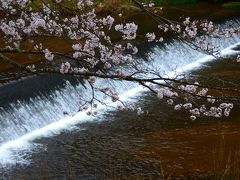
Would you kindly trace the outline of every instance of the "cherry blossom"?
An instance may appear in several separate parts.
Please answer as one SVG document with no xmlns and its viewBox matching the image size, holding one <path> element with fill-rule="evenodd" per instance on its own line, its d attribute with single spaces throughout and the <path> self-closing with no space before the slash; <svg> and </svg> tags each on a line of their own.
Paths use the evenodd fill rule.
<svg viewBox="0 0 240 180">
<path fill-rule="evenodd" d="M 233 108 L 233 104 L 228 102 L 220 102 L 221 97 L 215 97 L 211 95 L 210 88 L 201 86 L 199 82 L 187 82 L 183 83 L 177 78 L 164 78 L 164 76 L 160 76 L 158 70 L 144 67 L 136 62 L 135 57 L 138 53 L 138 46 L 134 44 L 138 34 L 138 25 L 133 22 L 118 22 L 110 15 L 103 16 L 99 17 L 95 11 L 93 0 L 78 0 L 73 2 L 73 6 L 78 11 L 65 14 L 60 5 L 64 5 L 62 0 L 54 0 L 56 6 L 42 2 L 37 11 L 33 8 L 35 1 L 25 0 L 0 0 L 0 9 L 3 18 L 0 21 L 0 31 L 4 39 L 4 47 L 0 53 L 1 57 L 6 59 L 11 58 L 3 55 L 4 51 L 10 53 L 25 53 L 42 55 L 48 62 L 58 66 L 51 69 L 39 69 L 33 65 L 24 66 L 20 65 L 16 62 L 14 64 L 19 67 L 32 73 L 47 72 L 52 72 L 64 74 L 78 75 L 84 78 L 92 87 L 93 91 L 99 91 L 113 102 L 120 101 L 118 93 L 115 92 L 113 87 L 109 88 L 98 87 L 95 82 L 100 78 L 135 82 L 148 89 L 156 95 L 158 99 L 168 104 L 175 110 L 180 110 L 185 111 L 190 114 L 190 119 L 194 121 L 201 116 L 207 116 L 219 118 L 224 116 L 228 116 Z M 208 36 L 218 37 L 229 37 L 240 33 L 239 28 L 228 28 L 223 30 L 215 26 L 213 22 L 206 20 L 191 20 L 189 16 L 181 22 L 161 18 L 156 22 L 157 28 L 157 32 L 148 32 L 144 38 L 146 42 L 165 42 L 164 36 L 159 36 L 159 32 L 171 34 L 175 38 L 185 42 L 193 48 L 200 51 L 214 56 L 218 56 L 219 52 L 215 45 L 207 42 L 206 40 Z M 70 48 L 69 52 L 56 52 L 51 47 L 47 47 L 43 42 L 39 42 L 34 39 L 37 37 L 51 37 L 64 39 L 70 44 Z M 114 42 L 110 35 L 113 30 L 122 36 L 122 41 Z M 134 111 L 139 115 L 143 113 L 142 108 L 132 106 L 126 109 L 130 109 Z M 142 9 L 154 7 L 154 3 L 139 3 Z M 31 51 L 23 48 L 22 43 L 30 41 Z M 194 98 L 198 100 L 201 98 L 206 102 L 201 104 L 194 103 Z M 240 55 L 237 55 L 236 62 L 240 62 Z M 118 19 L 122 19 L 123 14 L 120 12 Z M 94 107 L 95 107 L 92 99 L 89 104 Z M 97 113 L 88 111 L 88 115 Z M 154 12 L 149 12 L 154 17 Z M 159 80 L 165 81 L 159 84 Z M 119 109 L 125 109 L 124 106 Z"/>
</svg>

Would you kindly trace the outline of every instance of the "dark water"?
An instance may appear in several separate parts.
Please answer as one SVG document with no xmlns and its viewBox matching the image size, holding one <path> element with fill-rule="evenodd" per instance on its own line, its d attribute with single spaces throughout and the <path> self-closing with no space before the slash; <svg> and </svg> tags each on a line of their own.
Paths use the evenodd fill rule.
<svg viewBox="0 0 240 180">
<path fill-rule="evenodd" d="M 239 157 L 240 147 L 240 133 L 239 129 L 240 125 L 240 106 L 236 103 L 232 114 L 227 118 L 215 119 L 202 117 L 194 121 L 190 121 L 188 112 L 178 111 L 173 111 L 171 107 L 165 103 L 158 100 L 154 96 L 147 92 L 137 98 L 136 104 L 149 111 L 148 114 L 139 116 L 132 112 L 120 112 L 118 111 L 106 112 L 101 119 L 97 118 L 92 122 L 83 123 L 78 125 L 79 129 L 63 132 L 53 138 L 45 138 L 35 141 L 44 145 L 47 150 L 31 154 L 31 164 L 26 166 L 18 165 L 2 173 L 2 177 L 9 179 L 159 179 L 165 177 L 178 178 L 182 179 L 191 178 L 214 178 L 218 174 L 223 174 L 229 161 L 234 164 Z M 228 60 L 223 60 L 205 64 L 202 69 L 192 72 L 189 75 L 201 81 L 213 83 L 217 83 L 211 79 L 220 77 L 230 83 L 239 85 L 240 79 L 240 65 Z M 236 172 L 232 177 L 239 177 L 239 169 L 234 169 L 230 168 L 229 172 Z M 206 74 L 209 78 L 205 78 Z"/>
</svg>

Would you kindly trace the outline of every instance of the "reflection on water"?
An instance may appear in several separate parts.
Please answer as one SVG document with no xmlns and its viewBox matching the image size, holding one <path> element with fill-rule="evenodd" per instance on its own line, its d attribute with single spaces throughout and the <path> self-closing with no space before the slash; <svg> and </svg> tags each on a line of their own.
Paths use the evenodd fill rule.
<svg viewBox="0 0 240 180">
<path fill-rule="evenodd" d="M 141 105 L 144 109 L 148 109 L 149 113 L 142 116 L 129 112 L 124 113 L 120 112 L 108 112 L 102 117 L 104 121 L 87 122 L 79 125 L 79 130 L 67 131 L 53 138 L 46 138 L 36 141 L 43 144 L 47 147 L 47 151 L 33 154 L 31 166 L 22 167 L 17 166 L 9 171 L 5 172 L 6 177 L 17 178 L 24 178 L 75 179 L 160 179 L 162 175 L 182 178 L 191 177 L 210 177 L 215 178 L 216 174 L 237 177 L 237 174 L 230 174 L 239 167 L 239 158 L 240 146 L 239 142 L 240 136 L 239 105 L 235 105 L 234 111 L 229 118 L 219 119 L 214 119 L 202 117 L 193 122 L 189 118 L 187 113 L 173 111 L 171 107 L 157 100 L 147 92 L 143 97 L 137 97 L 137 104 Z M 239 70 L 239 64 L 225 61 L 211 62 L 201 70 L 191 73 L 196 75 L 199 74 L 210 75 L 210 77 L 221 75 L 222 78 L 234 82 L 240 82 L 240 78 L 239 73 L 234 74 Z M 230 79 L 229 72 L 233 73 Z"/>
</svg>

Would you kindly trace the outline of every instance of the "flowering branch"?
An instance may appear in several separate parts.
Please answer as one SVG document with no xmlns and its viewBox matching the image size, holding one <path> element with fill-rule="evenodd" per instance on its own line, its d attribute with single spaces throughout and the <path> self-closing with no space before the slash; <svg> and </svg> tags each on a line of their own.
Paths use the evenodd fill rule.
<svg viewBox="0 0 240 180">
<path fill-rule="evenodd" d="M 101 102 L 96 96 L 96 91 L 100 92 L 115 102 L 120 100 L 114 89 L 97 87 L 95 81 L 100 78 L 133 82 L 138 83 L 152 92 L 160 99 L 164 99 L 170 105 L 174 106 L 174 110 L 187 109 L 190 113 L 193 120 L 200 115 L 217 117 L 228 116 L 233 106 L 232 101 L 239 102 L 239 96 L 226 96 L 222 97 L 218 96 L 214 97 L 210 95 L 209 90 L 214 90 L 240 93 L 240 89 L 232 88 L 204 86 L 198 83 L 189 81 L 176 77 L 167 78 L 160 75 L 158 71 L 147 68 L 140 65 L 135 61 L 134 57 L 138 52 L 138 48 L 132 43 L 137 37 L 138 25 L 133 22 L 115 24 L 115 19 L 109 15 L 105 17 L 99 17 L 95 12 L 92 0 L 78 0 L 73 2 L 76 10 L 70 12 L 61 0 L 56 0 L 52 1 L 56 7 L 43 0 L 38 10 L 33 10 L 32 6 L 36 1 L 25 0 L 23 1 L 5 0 L 0 0 L 0 11 L 5 15 L 0 21 L 0 33 L 5 37 L 5 44 L 3 48 L 0 48 L 0 59 L 19 68 L 23 69 L 31 74 L 54 73 L 78 76 L 84 78 L 88 83 L 92 92 L 92 99 L 85 102 L 90 105 L 90 110 L 94 109 L 95 101 Z M 184 42 L 189 46 L 199 51 L 212 55 L 217 58 L 221 58 L 219 50 L 205 40 L 210 36 L 215 38 L 231 36 L 240 33 L 239 28 L 231 29 L 225 31 L 221 31 L 210 22 L 206 20 L 198 20 L 190 21 L 190 18 L 186 18 L 182 23 L 167 19 L 152 12 L 137 0 L 132 1 L 151 17 L 157 23 L 159 31 L 166 33 L 171 33 L 174 38 Z M 10 54 L 22 54 L 41 55 L 53 66 L 49 67 L 38 67 L 34 65 L 23 65 L 12 59 L 8 55 Z M 59 52 L 44 46 L 40 38 L 39 42 L 35 40 L 35 37 L 56 37 L 64 39 L 72 46 L 67 52 Z M 145 36 L 147 42 L 164 42 L 164 37 L 157 37 L 156 32 L 148 32 Z M 124 43 L 114 42 L 109 35 L 111 31 L 115 31 L 121 34 Z M 203 104 L 199 107 L 194 103 L 193 98 L 197 99 L 201 98 L 207 102 Z M 20 45 L 30 39 L 31 50 Z M 142 109 L 136 108 L 138 114 L 142 113 Z M 61 62 L 60 66 L 53 63 L 54 61 Z M 240 61 L 240 56 L 237 56 L 236 61 Z M 182 103 L 177 103 L 180 99 Z"/>
</svg>

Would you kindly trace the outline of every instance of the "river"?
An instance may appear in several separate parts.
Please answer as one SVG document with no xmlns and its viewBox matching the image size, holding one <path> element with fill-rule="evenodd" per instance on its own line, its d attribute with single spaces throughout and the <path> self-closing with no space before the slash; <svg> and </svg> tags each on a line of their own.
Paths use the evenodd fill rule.
<svg viewBox="0 0 240 180">
<path fill-rule="evenodd" d="M 63 113 L 73 114 L 78 110 L 80 102 L 78 97 L 89 96 L 88 92 L 82 84 L 80 79 L 72 78 L 65 78 L 55 75 L 42 75 L 19 80 L 0 87 L 1 96 L 0 113 L 0 152 L 1 176 L 6 179 L 45 179 L 124 179 L 159 178 L 163 175 L 177 177 L 208 177 L 214 174 L 223 173 L 219 164 L 224 164 L 227 160 L 218 158 L 218 153 L 226 153 L 226 158 L 230 152 L 236 153 L 240 134 L 239 130 L 239 106 L 235 107 L 231 117 L 222 119 L 200 118 L 195 121 L 190 121 L 188 113 L 173 111 L 171 107 L 155 98 L 151 93 L 135 84 L 129 83 L 100 81 L 96 83 L 112 84 L 117 89 L 123 101 L 131 102 L 150 112 L 140 116 L 135 113 L 117 111 L 113 108 L 99 107 L 99 114 L 95 117 L 90 117 L 81 112 L 69 117 Z M 183 43 L 174 40 L 163 46 L 155 44 L 150 46 L 143 45 L 139 47 L 143 53 L 138 56 L 139 61 L 160 69 L 162 73 L 171 75 L 173 71 L 202 75 L 208 74 L 212 77 L 220 75 L 230 81 L 239 82 L 239 65 L 227 60 L 218 60 L 195 51 Z M 220 45 L 223 55 L 237 54 L 237 50 L 232 50 L 240 41 L 240 37 L 235 36 L 227 39 L 208 39 Z M 222 26 L 233 24 L 238 27 L 240 23 L 238 19 L 225 22 Z M 218 164 L 214 161 L 224 161 Z M 212 83 L 210 77 L 208 81 Z"/>
</svg>

